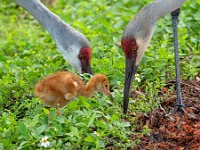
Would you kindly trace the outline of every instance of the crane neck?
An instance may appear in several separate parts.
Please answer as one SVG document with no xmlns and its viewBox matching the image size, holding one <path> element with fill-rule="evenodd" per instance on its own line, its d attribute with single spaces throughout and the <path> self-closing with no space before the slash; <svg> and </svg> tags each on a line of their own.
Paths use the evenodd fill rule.
<svg viewBox="0 0 200 150">
<path fill-rule="evenodd" d="M 154 2 L 151 9 L 152 15 L 156 16 L 156 21 L 168 13 L 170 13 L 180 7 L 181 7 L 181 5 L 187 0 L 158 0 Z"/>
<path fill-rule="evenodd" d="M 127 38 L 133 38 L 137 40 L 139 40 L 145 43 L 149 44 L 151 37 L 152 37 L 154 24 L 163 16 L 175 10 L 181 6 L 185 1 L 186 0 L 155 0 L 154 2 L 141 9 L 139 13 L 136 15 L 134 19 L 130 21 L 125 30 L 122 36 L 122 40 L 126 39 Z"/>
<path fill-rule="evenodd" d="M 18 4 L 28 11 L 31 15 L 33 15 L 36 20 L 51 34 L 54 39 L 56 35 L 56 30 L 60 28 L 57 27 L 62 26 L 64 26 L 64 24 L 66 25 L 58 16 L 53 13 L 47 8 L 38 0 L 15 0 Z"/>
</svg>

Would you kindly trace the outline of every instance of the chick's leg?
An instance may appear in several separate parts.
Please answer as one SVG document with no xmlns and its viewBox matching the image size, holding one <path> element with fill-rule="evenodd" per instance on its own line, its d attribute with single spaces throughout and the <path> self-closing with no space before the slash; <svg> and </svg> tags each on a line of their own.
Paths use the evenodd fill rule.
<svg viewBox="0 0 200 150">
<path fill-rule="evenodd" d="M 62 113 L 59 107 L 58 106 L 57 110 L 56 114 L 57 112 L 57 116 L 61 116 L 62 114 Z"/>
</svg>

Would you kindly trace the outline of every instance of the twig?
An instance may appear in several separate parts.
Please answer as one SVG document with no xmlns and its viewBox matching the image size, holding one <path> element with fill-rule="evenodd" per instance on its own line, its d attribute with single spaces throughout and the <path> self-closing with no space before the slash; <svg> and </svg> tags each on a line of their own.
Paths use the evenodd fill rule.
<svg viewBox="0 0 200 150">
<path fill-rule="evenodd" d="M 180 83 L 187 86 L 188 86 L 197 90 L 200 91 L 200 88 L 198 88 L 196 87 L 183 82 Z"/>
<path fill-rule="evenodd" d="M 162 106 L 163 105 L 159 104 L 160 109 L 164 112 L 165 115 L 167 115 L 166 111 L 165 110 Z"/>
</svg>

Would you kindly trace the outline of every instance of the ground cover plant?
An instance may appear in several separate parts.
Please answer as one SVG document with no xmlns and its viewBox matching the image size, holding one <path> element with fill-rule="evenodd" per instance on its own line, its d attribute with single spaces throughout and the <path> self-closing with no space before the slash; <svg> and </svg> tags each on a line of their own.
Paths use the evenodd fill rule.
<svg viewBox="0 0 200 150">
<path fill-rule="evenodd" d="M 93 51 L 92 66 L 94 73 L 105 73 L 109 78 L 114 99 L 112 101 L 107 97 L 97 93 L 91 98 L 78 97 L 66 107 L 62 110 L 64 115 L 60 116 L 56 116 L 56 110 L 46 108 L 33 94 L 35 83 L 43 77 L 51 73 L 62 70 L 68 70 L 75 72 L 63 58 L 56 47 L 55 43 L 48 34 L 38 23 L 35 19 L 13 1 L 5 0 L 0 2 L 0 149 L 43 149 L 44 146 L 45 136 L 48 137 L 48 147 L 54 149 L 116 149 L 141 148 L 135 146 L 146 139 L 134 136 L 138 134 L 150 136 L 151 128 L 144 123 L 139 131 L 136 117 L 138 113 L 146 114 L 150 111 L 157 108 L 159 103 L 165 101 L 174 90 L 174 85 L 167 87 L 167 91 L 163 97 L 159 95 L 168 84 L 175 79 L 172 26 L 170 15 L 164 17 L 157 23 L 151 44 L 142 61 L 138 70 L 137 80 L 134 81 L 132 91 L 138 91 L 131 94 L 133 98 L 130 102 L 129 108 L 129 112 L 125 120 L 122 112 L 122 108 L 124 73 L 124 56 L 121 48 L 119 44 L 122 33 L 126 25 L 137 12 L 145 5 L 151 2 L 150 0 L 139 1 L 125 0 L 121 1 L 111 0 L 107 1 L 103 0 L 82 1 L 74 0 L 69 1 L 59 0 L 52 4 L 47 4 L 50 10 L 57 14 L 74 28 L 84 33 L 91 43 Z M 199 43 L 200 27 L 200 0 L 186 2 L 182 8 L 179 24 L 180 62 L 182 80 L 190 80 L 195 79 L 200 72 L 200 47 Z M 48 113 L 51 112 L 51 120 L 48 120 Z M 84 78 L 89 79 L 88 75 L 85 73 Z"/>
</svg>

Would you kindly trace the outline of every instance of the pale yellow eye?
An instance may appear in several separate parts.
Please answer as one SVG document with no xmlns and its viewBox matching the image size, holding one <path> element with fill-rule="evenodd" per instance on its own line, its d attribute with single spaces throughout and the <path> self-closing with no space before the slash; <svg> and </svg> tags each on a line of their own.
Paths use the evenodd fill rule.
<svg viewBox="0 0 200 150">
<path fill-rule="evenodd" d="M 138 49 L 135 47 L 131 49 L 134 51 Z"/>
<path fill-rule="evenodd" d="M 79 55 L 79 59 L 83 59 L 83 55 Z"/>
</svg>

